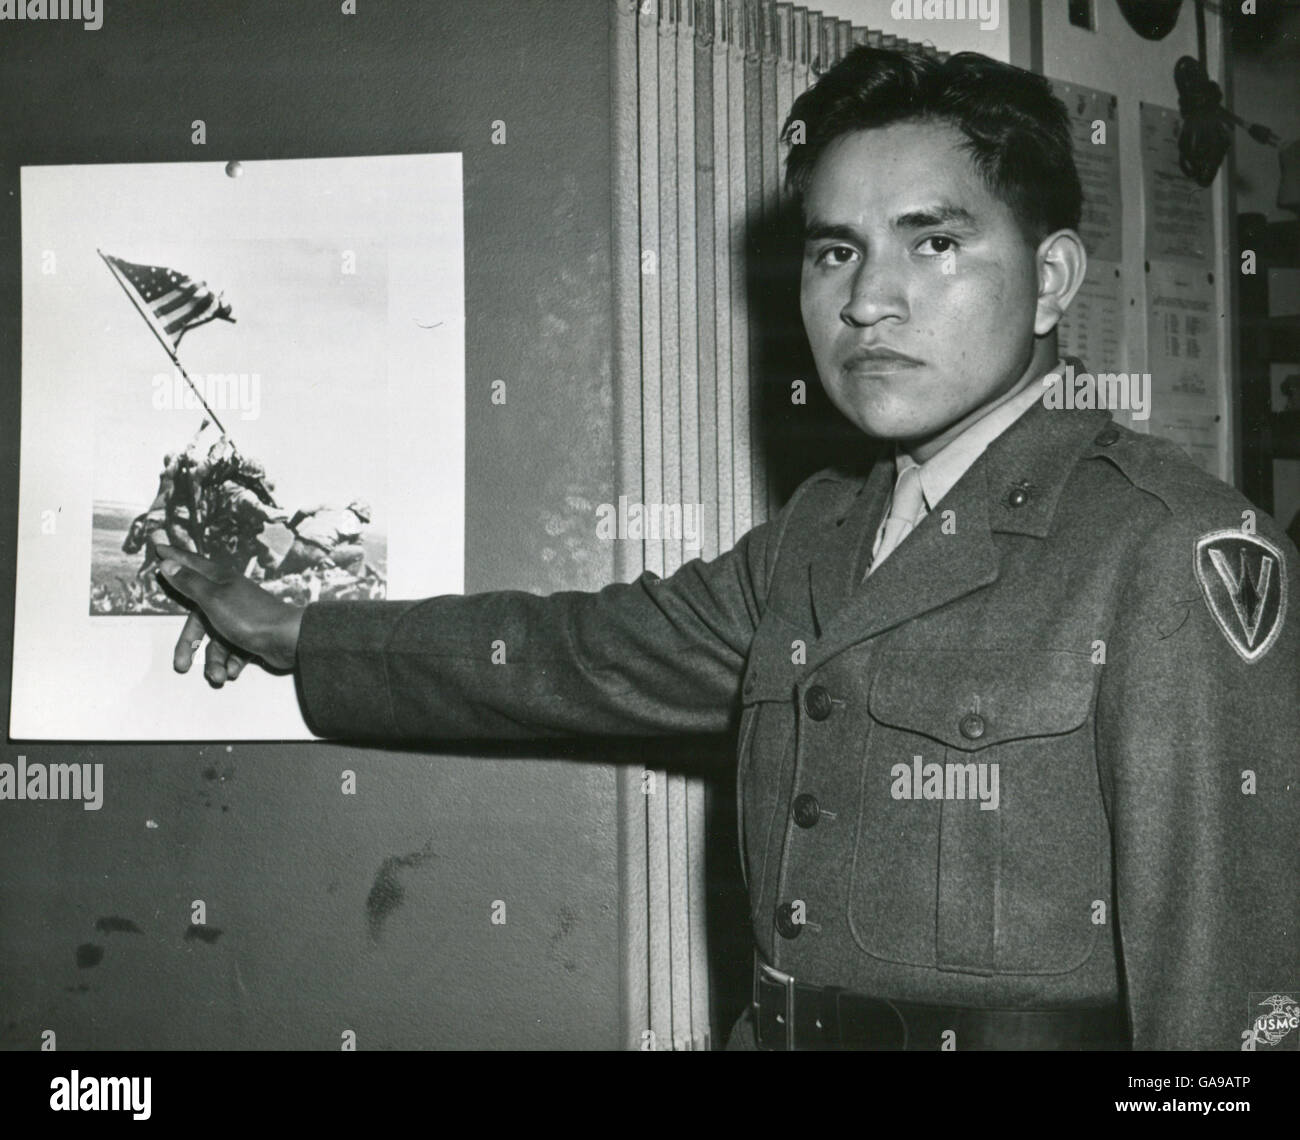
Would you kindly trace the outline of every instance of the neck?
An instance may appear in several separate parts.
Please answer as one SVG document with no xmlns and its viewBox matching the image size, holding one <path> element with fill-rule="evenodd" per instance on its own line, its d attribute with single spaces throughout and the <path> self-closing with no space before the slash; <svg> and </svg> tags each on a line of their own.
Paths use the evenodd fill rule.
<svg viewBox="0 0 1300 1140">
<path fill-rule="evenodd" d="M 1055 334 L 1036 340 L 1034 351 L 1029 362 L 1018 378 L 999 393 L 937 433 L 924 439 L 903 441 L 900 446 L 919 465 L 931 458 L 975 423 L 1000 406 L 1015 398 L 1029 386 L 1036 383 L 1056 365 L 1059 359 Z"/>
</svg>

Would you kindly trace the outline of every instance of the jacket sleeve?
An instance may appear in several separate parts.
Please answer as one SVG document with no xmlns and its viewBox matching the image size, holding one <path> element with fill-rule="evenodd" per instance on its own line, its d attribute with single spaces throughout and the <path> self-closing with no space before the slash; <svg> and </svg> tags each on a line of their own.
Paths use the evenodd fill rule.
<svg viewBox="0 0 1300 1140">
<path fill-rule="evenodd" d="M 300 699 L 309 728 L 320 736 L 395 741 L 471 738 L 518 739 L 577 734 L 659 735 L 726 731 L 731 724 L 742 671 L 763 604 L 777 518 L 748 532 L 730 551 L 707 563 L 696 558 L 666 579 L 647 572 L 631 583 L 611 585 L 597 592 L 562 592 L 542 597 L 514 590 L 404 602 L 324 602 L 307 606 L 301 627 L 297 668 Z"/>
<path fill-rule="evenodd" d="M 1297 922 L 1300 917 L 1300 783 L 1300 637 L 1294 612 L 1284 612 L 1277 641 L 1252 664 L 1240 657 L 1215 619 L 1196 578 L 1193 555 L 1198 532 L 1184 522 L 1170 523 L 1148 543 L 1142 567 L 1122 587 L 1129 601 L 1119 607 L 1101 680 L 1097 726 L 1100 775 L 1112 826 L 1115 861 L 1113 911 L 1120 939 L 1122 985 L 1137 1049 L 1239 1049 L 1255 1018 L 1268 1011 L 1257 1004 L 1300 983 Z M 1295 549 L 1271 520 L 1261 515 L 1261 532 L 1281 550 L 1287 564 L 1282 574 L 1292 608 L 1299 593 Z"/>
</svg>

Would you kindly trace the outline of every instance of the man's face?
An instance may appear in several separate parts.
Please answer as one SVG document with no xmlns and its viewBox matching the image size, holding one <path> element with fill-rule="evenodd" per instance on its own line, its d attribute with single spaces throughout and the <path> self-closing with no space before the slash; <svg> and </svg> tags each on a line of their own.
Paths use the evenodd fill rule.
<svg viewBox="0 0 1300 1140">
<path fill-rule="evenodd" d="M 988 190 L 961 144 L 961 132 L 945 124 L 903 123 L 840 136 L 817 161 L 804 201 L 805 239 L 801 288 L 801 313 L 822 383 L 835 406 L 870 436 L 903 441 L 921 462 L 992 405 L 1019 387 L 1033 364 L 1038 280 L 1035 252 L 1009 207 Z"/>
</svg>

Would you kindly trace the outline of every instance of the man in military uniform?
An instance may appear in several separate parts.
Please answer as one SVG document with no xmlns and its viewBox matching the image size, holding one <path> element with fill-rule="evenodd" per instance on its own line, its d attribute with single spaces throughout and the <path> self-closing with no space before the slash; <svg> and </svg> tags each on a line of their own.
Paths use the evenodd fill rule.
<svg viewBox="0 0 1300 1140">
<path fill-rule="evenodd" d="M 149 508 L 133 519 L 121 547 L 124 553 L 135 554 L 149 544 L 136 577 L 144 578 L 159 565 L 153 549 L 157 544 L 170 543 L 190 552 L 199 553 L 202 537 L 201 510 L 202 492 L 194 477 L 199 438 L 209 425 L 205 419 L 195 435 L 182 451 L 165 454 L 155 497 Z"/>
<path fill-rule="evenodd" d="M 228 478 L 216 489 L 208 526 L 208 546 L 214 560 L 231 567 L 242 575 L 248 572 L 251 563 L 255 562 L 265 572 L 273 572 L 277 563 L 275 553 L 263 536 L 266 526 L 273 523 L 289 524 L 290 515 L 268 501 L 275 486 L 266 479 L 259 466 L 254 465 L 245 474 L 244 478 Z M 254 480 L 262 495 L 248 485 Z"/>
<path fill-rule="evenodd" d="M 1108 410 L 1060 410 L 1043 384 L 1061 369 L 1055 327 L 1081 284 L 1087 260 L 1077 233 L 1081 203 L 1065 113 L 1042 78 L 971 54 L 941 62 L 860 48 L 831 70 L 792 110 L 807 140 L 790 151 L 788 178 L 804 209 L 801 309 L 821 381 L 836 406 L 867 435 L 896 442 L 896 452 L 861 479 L 826 470 L 805 482 L 781 511 L 716 559 L 587 594 L 494 593 L 411 602 L 317 604 L 293 611 L 187 553 L 164 549 L 164 576 L 198 604 L 225 641 L 209 645 L 205 673 L 214 685 L 236 677 L 249 655 L 298 672 L 307 722 L 321 735 L 389 741 L 595 733 L 717 732 L 737 727 L 741 837 L 757 954 L 754 1001 L 731 1043 L 768 1048 L 1238 1048 L 1253 1024 L 1252 992 L 1282 992 L 1300 980 L 1296 957 L 1300 635 L 1286 608 L 1299 587 L 1296 551 L 1274 522 L 1167 443 L 1115 425 Z M 491 666 L 484 648 L 500 637 L 511 646 L 509 666 Z M 177 646 L 175 668 L 189 668 L 196 615 Z"/>
<path fill-rule="evenodd" d="M 181 512 L 176 501 L 176 480 L 178 472 L 178 456 L 172 453 L 165 453 L 155 498 L 148 509 L 134 518 L 120 548 L 127 554 L 136 554 L 148 543 L 172 543 L 184 549 L 197 552 L 197 544 L 187 529 L 189 517 Z M 151 545 L 137 574 L 142 577 L 157 567 L 158 562 Z"/>
</svg>

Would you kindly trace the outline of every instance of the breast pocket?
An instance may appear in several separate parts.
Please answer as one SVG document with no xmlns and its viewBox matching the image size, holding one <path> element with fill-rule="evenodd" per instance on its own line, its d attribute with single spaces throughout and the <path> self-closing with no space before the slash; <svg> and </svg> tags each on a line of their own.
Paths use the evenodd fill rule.
<svg viewBox="0 0 1300 1140">
<path fill-rule="evenodd" d="M 1077 968 L 1090 954 L 1099 929 L 1092 923 L 1093 900 L 1104 897 L 1101 880 L 1104 825 L 1094 757 L 1092 728 L 1093 666 L 1086 656 L 1053 652 L 925 652 L 889 654 L 875 675 L 869 695 L 870 726 L 862 763 L 861 800 L 849 898 L 849 922 L 859 946 L 873 956 L 902 963 L 984 975 L 1065 973 Z"/>
</svg>

